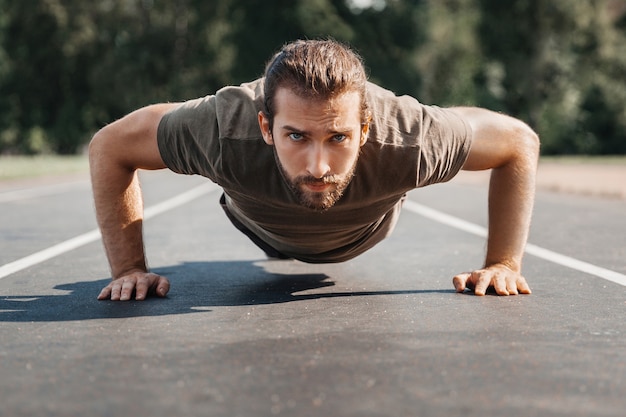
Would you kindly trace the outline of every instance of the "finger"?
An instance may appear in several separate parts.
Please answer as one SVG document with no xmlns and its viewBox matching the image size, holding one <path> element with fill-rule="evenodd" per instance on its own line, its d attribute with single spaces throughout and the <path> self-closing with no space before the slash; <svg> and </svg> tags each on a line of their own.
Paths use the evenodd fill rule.
<svg viewBox="0 0 626 417">
<path fill-rule="evenodd" d="M 509 293 L 507 289 L 507 285 L 505 275 L 499 272 L 496 272 L 491 280 L 495 290 L 498 295 L 506 296 L 510 294 Z"/>
<path fill-rule="evenodd" d="M 116 301 L 120 300 L 121 294 L 122 284 L 119 280 L 115 280 L 109 284 L 111 295 L 110 299 L 114 301 Z"/>
<path fill-rule="evenodd" d="M 131 279 L 127 280 L 124 280 L 121 287 L 121 294 L 119 300 L 122 301 L 126 301 L 131 299 L 133 291 L 135 288 L 136 284 L 135 280 L 129 280 Z"/>
<path fill-rule="evenodd" d="M 486 294 L 488 288 L 491 283 L 491 274 L 486 273 L 482 271 L 476 271 L 472 272 L 472 276 L 471 278 L 475 283 L 474 295 L 483 296 Z"/>
<path fill-rule="evenodd" d="M 165 297 L 169 291 L 170 287 L 170 284 L 168 279 L 164 277 L 160 276 L 157 284 L 156 295 L 160 297 Z"/>
<path fill-rule="evenodd" d="M 145 299 L 149 290 L 150 286 L 150 279 L 146 277 L 141 277 L 143 278 L 138 279 L 136 283 L 135 290 L 135 300 L 139 300 L 140 301 Z M 131 293 L 132 295 L 132 291 L 131 289 Z"/>
<path fill-rule="evenodd" d="M 110 285 L 107 285 L 107 286 L 103 288 L 97 298 L 99 300 L 104 300 L 108 299 L 111 295 L 111 290 Z"/>
<path fill-rule="evenodd" d="M 517 288 L 520 294 L 531 294 L 532 292 L 527 282 L 523 276 L 520 276 L 517 281 Z"/>
<path fill-rule="evenodd" d="M 509 294 L 510 295 L 518 295 L 517 281 L 516 277 L 508 277 L 506 280 L 506 287 Z"/>
<path fill-rule="evenodd" d="M 463 273 L 457 275 L 453 277 L 453 284 L 455 288 L 456 292 L 461 293 L 465 291 L 466 287 L 466 283 L 471 274 L 469 273 Z"/>
<path fill-rule="evenodd" d="M 148 281 L 150 284 L 147 290 L 148 295 L 155 295 L 159 297 L 165 297 L 169 291 L 170 285 L 168 279 L 159 275 L 155 274 L 149 274 Z"/>
</svg>

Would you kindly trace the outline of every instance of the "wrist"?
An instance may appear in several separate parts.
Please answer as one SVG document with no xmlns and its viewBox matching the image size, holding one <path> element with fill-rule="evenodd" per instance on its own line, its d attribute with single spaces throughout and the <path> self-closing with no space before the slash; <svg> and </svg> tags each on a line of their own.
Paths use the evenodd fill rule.
<svg viewBox="0 0 626 417">
<path fill-rule="evenodd" d="M 519 273 L 521 272 L 521 262 L 516 260 L 494 260 L 486 259 L 484 266 L 485 269 L 495 267 L 503 267 L 511 271 Z"/>
<path fill-rule="evenodd" d="M 112 275 L 112 279 L 115 280 L 136 273 L 147 273 L 148 271 L 146 266 L 144 265 L 137 265 L 139 266 L 134 266 L 117 270 L 113 270 Z"/>
</svg>

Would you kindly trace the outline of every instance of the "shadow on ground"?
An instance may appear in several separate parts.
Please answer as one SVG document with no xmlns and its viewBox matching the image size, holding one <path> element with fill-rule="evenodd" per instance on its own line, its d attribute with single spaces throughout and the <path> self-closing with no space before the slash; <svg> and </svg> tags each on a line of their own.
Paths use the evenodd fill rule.
<svg viewBox="0 0 626 417">
<path fill-rule="evenodd" d="M 151 298 L 141 302 L 134 301 L 124 302 L 99 301 L 95 298 L 110 279 L 70 283 L 57 286 L 53 289 L 67 291 L 67 294 L 53 295 L 4 296 L 0 298 L 0 322 L 46 322 L 120 318 L 200 313 L 206 313 L 211 307 L 271 304 L 325 298 L 432 293 L 453 293 L 453 290 L 419 290 L 336 292 L 328 291 L 298 294 L 307 291 L 331 287 L 336 285 L 327 274 L 285 274 L 268 272 L 256 261 L 235 261 L 231 262 L 189 262 L 173 266 L 155 268 L 154 272 L 169 277 L 173 287 L 165 299 Z"/>
</svg>

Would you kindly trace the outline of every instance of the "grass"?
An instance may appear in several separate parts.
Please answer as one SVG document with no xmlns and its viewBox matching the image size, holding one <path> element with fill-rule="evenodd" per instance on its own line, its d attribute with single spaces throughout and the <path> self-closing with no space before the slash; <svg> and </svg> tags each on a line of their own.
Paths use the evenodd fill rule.
<svg viewBox="0 0 626 417">
<path fill-rule="evenodd" d="M 47 155 L 41 155 L 37 156 L 0 156 L 0 181 L 16 179 L 30 178 L 78 173 L 87 173 L 89 168 L 87 156 L 83 155 L 69 156 Z"/>
</svg>

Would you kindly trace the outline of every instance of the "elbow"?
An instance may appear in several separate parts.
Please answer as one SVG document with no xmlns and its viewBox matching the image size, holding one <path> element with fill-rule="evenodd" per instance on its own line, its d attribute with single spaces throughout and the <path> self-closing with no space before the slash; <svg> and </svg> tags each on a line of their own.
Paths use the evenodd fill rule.
<svg viewBox="0 0 626 417">
<path fill-rule="evenodd" d="M 104 141 L 103 136 L 103 129 L 97 131 L 91 139 L 88 146 L 88 156 L 90 168 L 92 171 L 97 161 L 98 158 L 101 153 L 102 142 Z"/>
<path fill-rule="evenodd" d="M 538 135 L 530 127 L 523 123 L 519 123 L 521 124 L 513 130 L 511 137 L 510 148 L 510 152 L 506 162 L 500 167 L 506 170 L 511 170 L 517 178 L 527 178 L 533 182 L 537 172 L 538 163 L 540 152 L 540 140 Z"/>
<path fill-rule="evenodd" d="M 107 125 L 101 129 L 94 135 L 89 143 L 88 150 L 88 156 L 90 169 L 92 176 L 102 175 L 117 168 L 124 168 L 130 170 L 125 162 L 123 153 L 121 151 L 122 148 L 117 140 L 117 136 L 112 125 Z"/>
<path fill-rule="evenodd" d="M 89 143 L 88 150 L 88 156 L 90 169 L 92 173 L 96 170 L 103 160 L 106 159 L 106 149 L 108 140 L 107 139 L 108 135 L 106 126 L 101 129 L 94 135 Z"/>
<path fill-rule="evenodd" d="M 93 162 L 94 163 L 100 153 L 100 148 L 104 139 L 103 138 L 103 133 L 104 128 L 94 134 L 90 141 L 88 145 L 88 154 L 90 166 Z"/>
<path fill-rule="evenodd" d="M 524 156 L 526 160 L 532 161 L 536 166 L 540 153 L 540 139 L 537 133 L 532 129 L 528 125 L 524 124 L 521 129 L 521 131 L 518 136 L 518 153 Z"/>
</svg>

